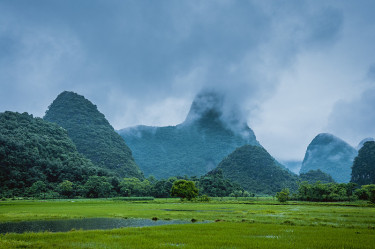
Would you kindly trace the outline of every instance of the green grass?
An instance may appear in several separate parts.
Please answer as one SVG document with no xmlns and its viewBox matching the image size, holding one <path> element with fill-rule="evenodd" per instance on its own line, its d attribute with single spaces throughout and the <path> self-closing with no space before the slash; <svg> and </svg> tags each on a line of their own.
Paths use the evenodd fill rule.
<svg viewBox="0 0 375 249">
<path fill-rule="evenodd" d="M 0 248 L 47 248 L 51 247 L 60 248 L 173 248 L 177 247 L 188 248 L 339 248 L 372 248 L 375 243 L 375 208 L 364 203 L 319 203 L 291 202 L 283 206 L 269 198 L 260 200 L 250 199 L 237 200 L 229 199 L 216 199 L 209 203 L 202 203 L 180 202 L 176 199 L 156 199 L 152 201 L 81 200 L 39 201 L 12 201 L 0 202 L 0 222 L 28 220 L 77 218 L 90 217 L 120 217 L 174 219 L 221 220 L 208 224 L 192 224 L 137 228 L 127 228 L 104 231 L 73 231 L 66 233 L 33 233 L 0 235 Z"/>
</svg>

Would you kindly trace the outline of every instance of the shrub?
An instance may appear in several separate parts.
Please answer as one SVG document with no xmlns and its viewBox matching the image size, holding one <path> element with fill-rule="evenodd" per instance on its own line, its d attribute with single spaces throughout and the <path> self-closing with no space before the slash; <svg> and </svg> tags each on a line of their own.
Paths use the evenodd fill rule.
<svg viewBox="0 0 375 249">
<path fill-rule="evenodd" d="M 276 199 L 277 198 L 279 202 L 287 202 L 285 201 L 289 200 L 289 196 L 290 192 L 288 188 L 284 188 L 280 193 L 279 191 L 276 195 Z"/>
</svg>

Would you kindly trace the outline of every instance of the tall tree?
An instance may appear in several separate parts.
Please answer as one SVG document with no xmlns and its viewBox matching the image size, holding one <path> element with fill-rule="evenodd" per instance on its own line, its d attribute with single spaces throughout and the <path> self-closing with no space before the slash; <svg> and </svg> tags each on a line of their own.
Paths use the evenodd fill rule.
<svg viewBox="0 0 375 249">
<path fill-rule="evenodd" d="M 181 199 L 185 199 L 190 200 L 198 196 L 198 190 L 196 187 L 194 182 L 192 181 L 185 180 L 181 179 L 174 182 L 171 191 L 171 195 L 176 197 L 180 197 Z"/>
</svg>

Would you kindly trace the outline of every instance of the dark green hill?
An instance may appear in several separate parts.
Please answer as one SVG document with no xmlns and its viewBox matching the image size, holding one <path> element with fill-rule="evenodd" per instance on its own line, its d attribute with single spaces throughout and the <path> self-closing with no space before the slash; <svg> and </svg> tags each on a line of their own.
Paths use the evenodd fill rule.
<svg viewBox="0 0 375 249">
<path fill-rule="evenodd" d="M 309 145 L 306 152 L 301 168 L 300 173 L 305 173 L 311 170 L 315 170 L 319 169 L 324 172 L 332 176 L 335 181 L 339 183 L 346 183 L 350 181 L 351 172 L 351 168 L 353 161 L 357 154 L 357 151 L 351 146 L 344 141 L 339 138 L 327 133 L 323 133 L 316 136 Z"/>
<path fill-rule="evenodd" d="M 41 181 L 49 186 L 55 186 L 64 180 L 68 180 L 74 183 L 83 184 L 87 180 L 89 176 L 106 173 L 93 166 L 92 162 L 77 152 L 76 148 L 64 129 L 55 124 L 50 123 L 39 118 L 33 118 L 33 116 L 26 113 L 5 112 L 0 114 L 0 195 L 25 195 L 25 189 L 29 187 L 37 181 Z"/>
<path fill-rule="evenodd" d="M 311 184 L 313 184 L 317 182 L 326 183 L 333 183 L 335 182 L 333 179 L 330 175 L 325 173 L 318 169 L 319 170 L 311 170 L 306 173 L 301 173 L 299 177 L 300 177 L 300 181 L 303 182 L 305 181 Z"/>
<path fill-rule="evenodd" d="M 82 96 L 72 92 L 65 91 L 58 96 L 49 107 L 44 118 L 45 120 L 56 123 L 68 131 L 68 135 L 76 145 L 78 151 L 83 154 L 88 158 L 96 165 L 102 168 L 108 169 L 116 173 L 122 177 L 132 177 L 143 178 L 143 175 L 134 161 L 131 151 L 122 138 L 118 135 L 102 113 L 99 112 L 96 106 Z"/>
<path fill-rule="evenodd" d="M 270 154 L 262 147 L 249 145 L 245 145 L 237 149 L 223 160 L 220 163 L 214 171 L 218 170 L 222 170 L 224 176 L 230 180 L 239 184 L 246 190 L 253 193 L 262 194 L 274 194 L 284 188 L 289 188 L 296 191 L 297 187 L 298 176 L 285 169 L 281 168 Z"/>
<path fill-rule="evenodd" d="M 185 122 L 177 126 L 159 127 L 139 126 L 120 130 L 119 133 L 125 140 L 133 152 L 134 158 L 146 176 L 154 175 L 157 178 L 164 178 L 177 175 L 198 176 L 204 175 L 211 170 L 226 156 L 236 148 L 246 144 L 259 145 L 252 130 L 248 127 L 246 123 L 241 121 L 234 115 L 228 119 L 223 113 L 224 105 L 223 97 L 216 93 L 206 92 L 197 96 L 194 101 Z"/>
<path fill-rule="evenodd" d="M 351 182 L 358 183 L 356 184 L 362 185 L 375 184 L 375 142 L 373 141 L 366 141 L 359 151 L 357 156 L 354 161 L 352 168 Z"/>
</svg>

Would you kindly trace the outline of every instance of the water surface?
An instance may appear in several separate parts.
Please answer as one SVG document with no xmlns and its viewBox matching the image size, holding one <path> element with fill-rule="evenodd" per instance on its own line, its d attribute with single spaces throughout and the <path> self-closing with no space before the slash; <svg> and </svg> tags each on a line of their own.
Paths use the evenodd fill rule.
<svg viewBox="0 0 375 249">
<path fill-rule="evenodd" d="M 48 231 L 51 232 L 65 232 L 69 231 L 73 229 L 77 230 L 81 229 L 86 230 L 93 230 L 98 229 L 102 230 L 119 228 L 126 227 L 135 227 L 154 226 L 172 224 L 184 224 L 191 223 L 191 221 L 181 220 L 161 220 L 139 219 L 131 218 L 127 219 L 121 218 L 85 218 L 83 219 L 74 219 L 52 220 L 23 221 L 21 222 L 12 222 L 0 223 L 0 233 L 13 233 L 36 232 Z"/>
</svg>

